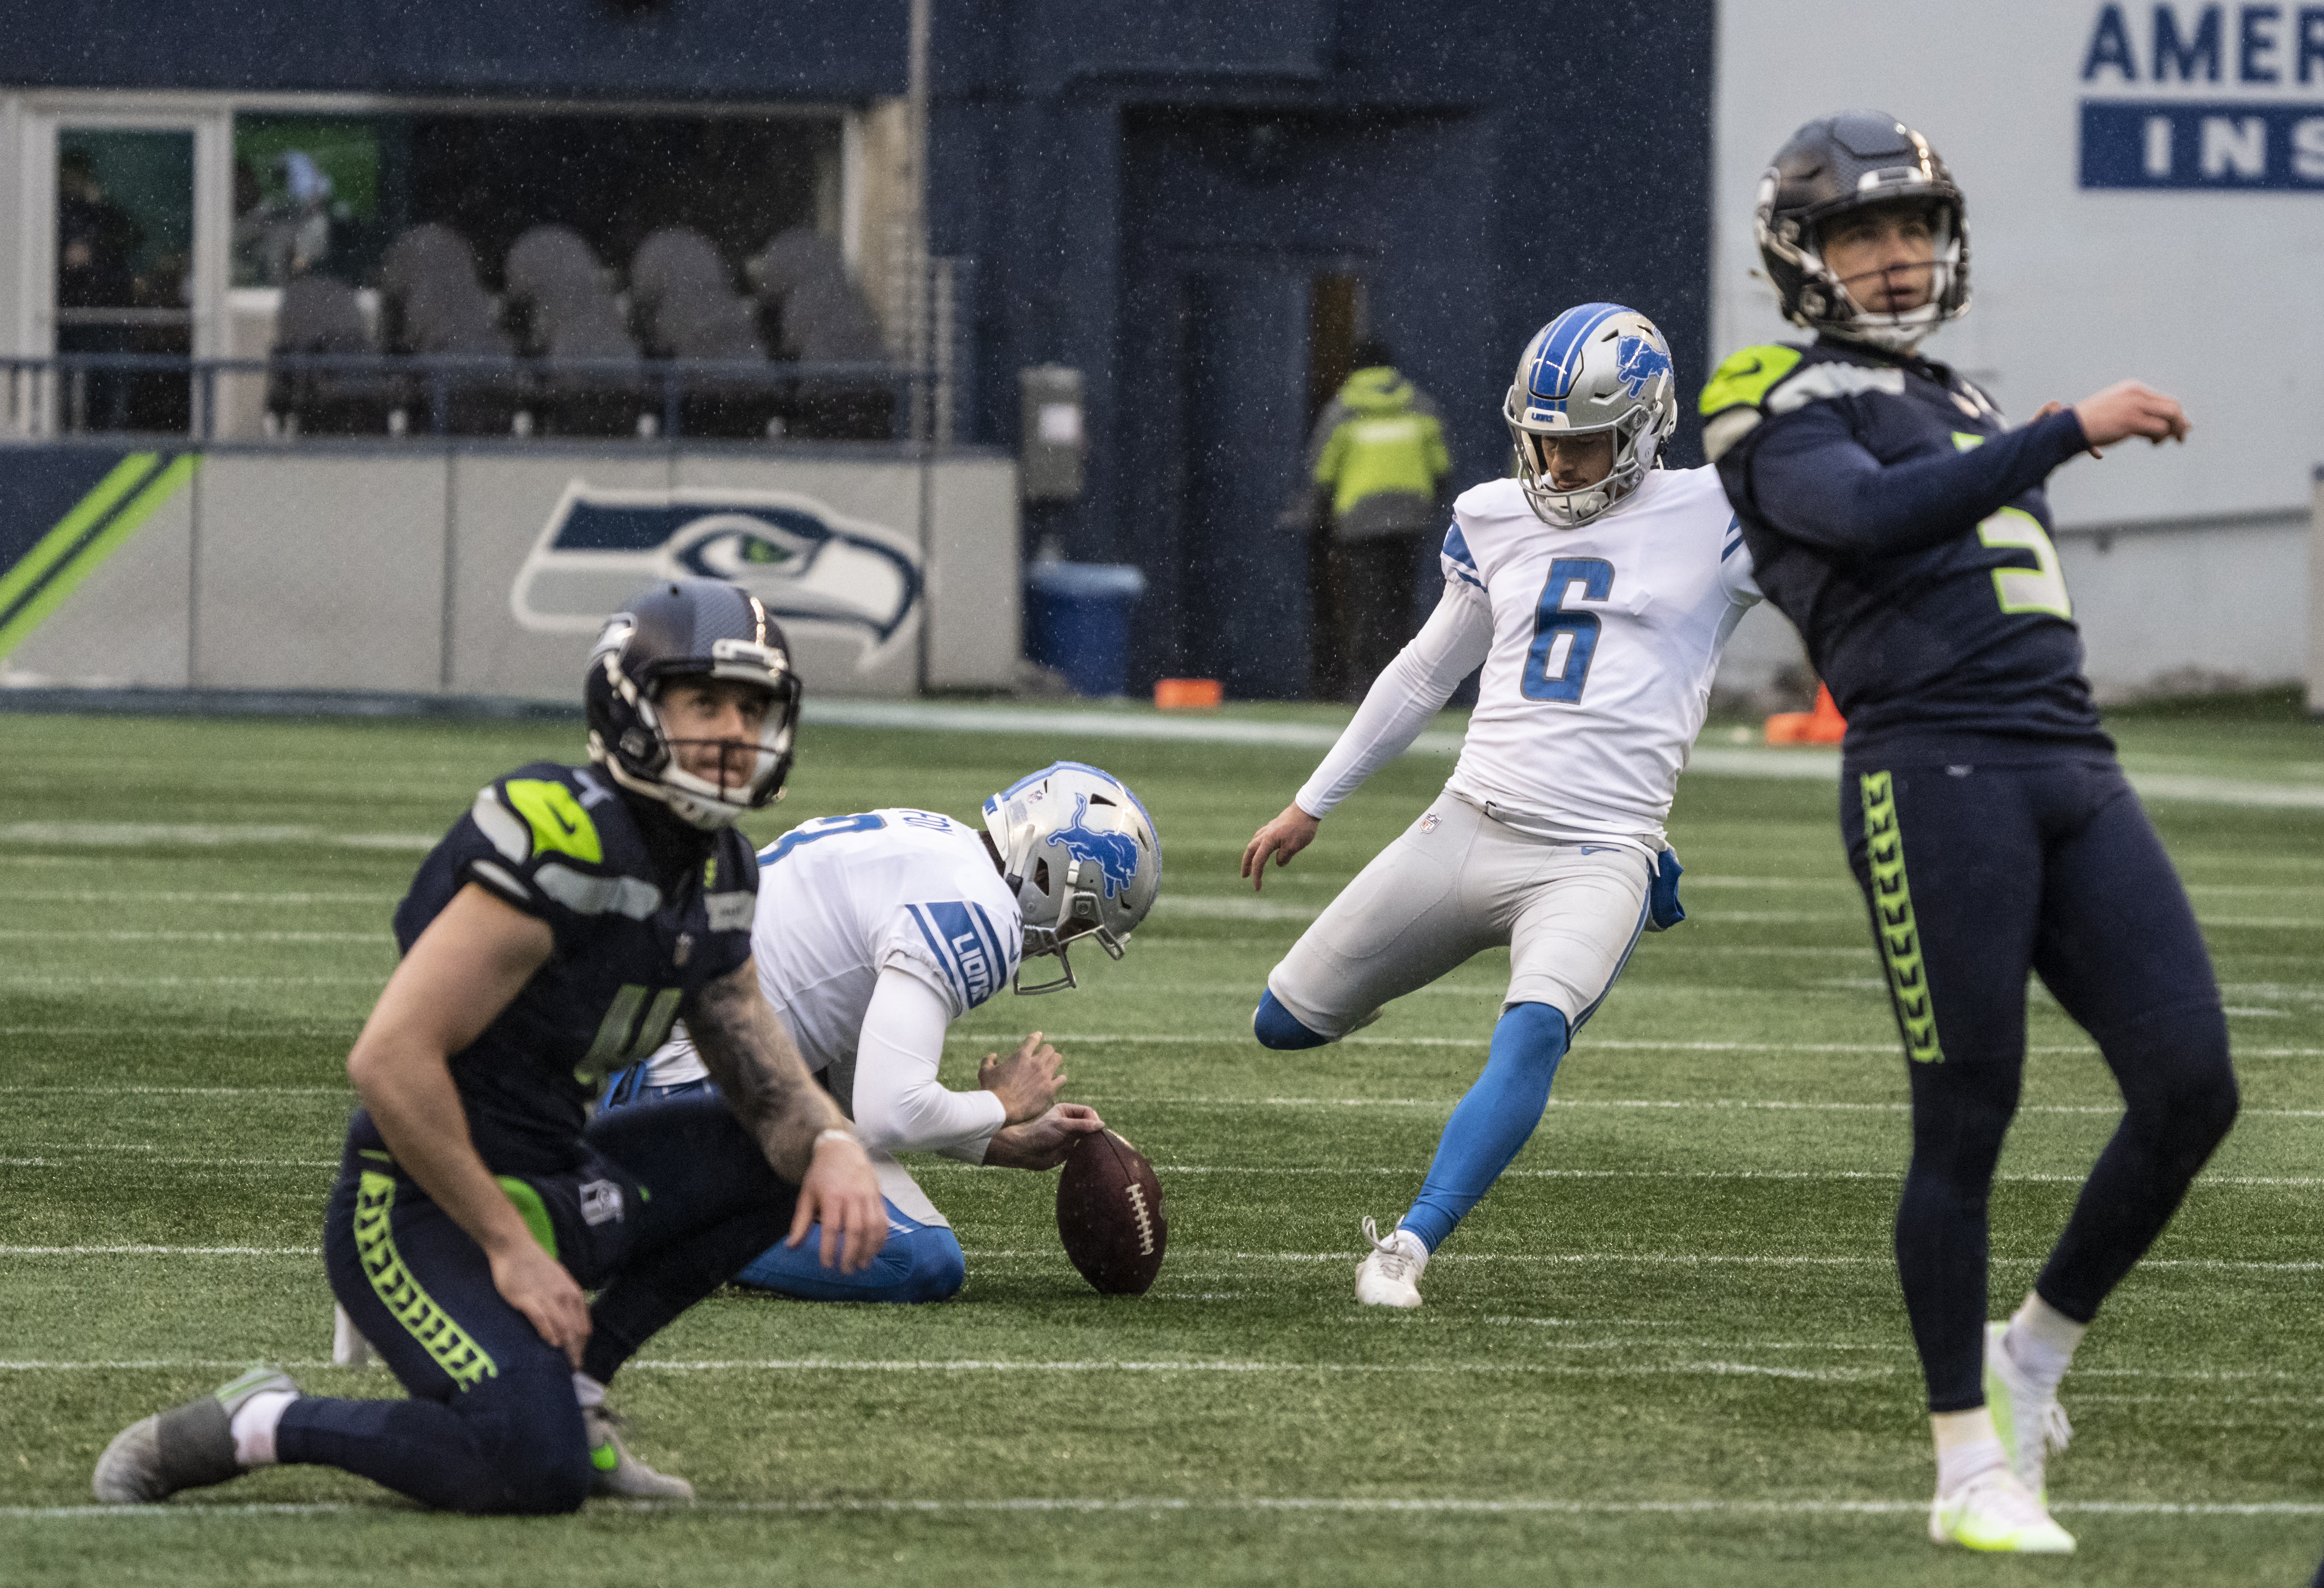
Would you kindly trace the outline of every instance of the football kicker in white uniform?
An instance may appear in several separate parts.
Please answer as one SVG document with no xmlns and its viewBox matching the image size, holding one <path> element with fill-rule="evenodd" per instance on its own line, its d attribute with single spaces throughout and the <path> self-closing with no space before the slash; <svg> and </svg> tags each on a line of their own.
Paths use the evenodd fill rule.
<svg viewBox="0 0 2324 1588">
<path fill-rule="evenodd" d="M 1556 1066 L 1575 1032 L 1604 1000 L 1641 933 L 1683 919 L 1664 827 L 1679 773 L 1702 721 L 1722 645 L 1760 592 L 1714 470 L 1662 470 L 1656 457 L 1675 422 L 1674 375 L 1665 342 L 1646 317 L 1611 303 L 1572 308 L 1538 332 L 1526 348 L 1504 409 L 1518 453 L 1519 476 L 1480 485 L 1459 497 L 1442 555 L 1446 589 L 1434 615 L 1374 685 L 1349 726 L 1287 808 L 1252 837 L 1241 866 L 1257 888 L 1270 854 L 1280 866 L 1314 839 L 1320 822 L 1376 769 L 1404 751 L 1466 675 L 1482 664 L 1479 698 L 1455 771 L 1437 800 L 1338 896 L 1270 974 L 1253 1026 L 1265 1047 L 1298 1049 L 1337 1040 L 1487 946 L 1509 946 L 1512 974 L 1483 1074 L 1452 1113 L 1418 1198 L 1385 1241 L 1369 1217 L 1356 1292 L 1364 1303 L 1416 1307 L 1426 1260 L 1523 1147 L 1542 1114 Z"/>
<path fill-rule="evenodd" d="M 1061 1059 L 1036 1031 L 1007 1059 L 986 1057 L 974 1091 L 949 1091 L 937 1079 L 946 1026 L 1020 975 L 1022 959 L 1055 954 L 1063 974 L 1028 993 L 1075 985 L 1066 949 L 1085 935 L 1116 958 L 1158 891 L 1161 857 L 1150 818 L 1126 786 L 1095 768 L 1060 762 L 987 800 L 984 834 L 941 814 L 898 808 L 807 821 L 762 851 L 752 944 L 761 985 L 806 1059 L 852 1116 L 886 1198 L 890 1236 L 871 1268 L 849 1276 L 818 1262 L 819 1235 L 769 1249 L 737 1275 L 739 1282 L 807 1299 L 909 1302 L 944 1300 L 965 1281 L 964 1257 L 948 1223 L 894 1156 L 898 1151 L 932 1152 L 971 1163 L 1045 1170 L 1062 1162 L 1078 1135 L 1102 1128 L 1088 1106 L 1056 1103 Z M 608 1108 L 708 1088 L 706 1071 L 681 1026 L 669 1043 L 608 1088 Z"/>
</svg>

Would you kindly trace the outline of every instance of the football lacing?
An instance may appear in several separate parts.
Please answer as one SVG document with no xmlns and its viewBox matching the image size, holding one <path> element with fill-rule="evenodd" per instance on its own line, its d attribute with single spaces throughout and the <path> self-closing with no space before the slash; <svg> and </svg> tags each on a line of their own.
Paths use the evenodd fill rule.
<svg viewBox="0 0 2324 1588">
<path fill-rule="evenodd" d="M 1134 1182 L 1128 1186 L 1127 1194 L 1135 1214 L 1140 1242 L 1140 1255 L 1151 1255 L 1154 1250 L 1154 1242 L 1151 1216 L 1145 1202 L 1141 1186 Z"/>
</svg>

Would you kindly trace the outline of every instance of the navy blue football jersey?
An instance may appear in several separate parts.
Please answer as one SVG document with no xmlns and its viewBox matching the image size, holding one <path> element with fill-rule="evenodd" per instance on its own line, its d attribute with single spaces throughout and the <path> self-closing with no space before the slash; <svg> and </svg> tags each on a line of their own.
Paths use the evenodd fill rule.
<svg viewBox="0 0 2324 1588">
<path fill-rule="evenodd" d="M 1982 392 L 1945 366 L 1916 356 L 1894 357 L 1841 342 L 1748 347 L 1721 365 L 1702 394 L 1706 443 L 1753 557 L 1757 585 L 1802 632 L 1812 662 L 1848 721 L 1847 751 L 1895 754 L 1905 744 L 1963 759 L 2034 757 L 2077 747 L 2111 751 L 2091 697 L 2042 483 L 2087 443 L 2070 410 L 2013 429 Z"/>
<path fill-rule="evenodd" d="M 553 953 L 507 1008 L 449 1065 L 477 1151 L 495 1173 L 552 1173 L 578 1164 L 587 1105 L 605 1075 L 650 1055 L 696 992 L 749 962 L 758 870 L 750 844 L 738 831 L 696 834 L 663 820 L 646 824 L 598 769 L 535 762 L 490 784 L 423 863 L 393 919 L 400 949 L 406 952 L 460 889 L 473 882 L 551 928 Z M 369 1117 L 359 1110 L 353 1127 L 357 1147 L 382 1145 Z"/>
</svg>

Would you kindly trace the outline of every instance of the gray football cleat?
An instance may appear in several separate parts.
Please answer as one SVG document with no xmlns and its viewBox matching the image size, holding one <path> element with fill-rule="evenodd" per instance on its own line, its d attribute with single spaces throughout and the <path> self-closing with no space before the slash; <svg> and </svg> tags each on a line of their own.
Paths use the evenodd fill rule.
<svg viewBox="0 0 2324 1588">
<path fill-rule="evenodd" d="M 140 1419 L 114 1438 L 101 1455 L 91 1482 L 97 1500 L 111 1504 L 156 1503 L 181 1490 L 218 1484 L 243 1474 L 231 1426 L 234 1415 L 255 1394 L 274 1391 L 300 1394 L 300 1386 L 281 1371 L 261 1364 L 211 1393 L 171 1410 Z"/>
<path fill-rule="evenodd" d="M 582 1408 L 594 1473 L 592 1491 L 595 1496 L 631 1499 L 692 1500 L 696 1490 L 687 1480 L 658 1473 L 630 1454 L 618 1431 L 622 1420 L 603 1405 Z"/>
</svg>

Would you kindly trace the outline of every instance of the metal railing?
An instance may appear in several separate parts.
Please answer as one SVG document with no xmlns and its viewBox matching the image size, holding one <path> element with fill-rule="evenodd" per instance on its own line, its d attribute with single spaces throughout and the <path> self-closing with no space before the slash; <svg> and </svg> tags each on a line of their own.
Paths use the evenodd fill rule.
<svg viewBox="0 0 2324 1588">
<path fill-rule="evenodd" d="M 948 441 L 960 365 L 947 338 L 921 364 L 281 353 L 262 357 L 197 357 L 149 352 L 0 355 L 0 435 L 26 439 L 97 434 L 182 436 L 192 441 L 297 439 L 300 416 L 327 411 L 335 421 L 328 433 L 401 436 L 567 436 L 666 441 L 687 435 L 738 436 L 761 409 L 764 437 Z M 133 405 L 147 415 L 166 410 L 171 423 L 124 423 Z M 594 411 L 596 429 L 562 429 L 575 411 Z M 827 429 L 872 429 L 881 434 L 818 438 Z M 633 410 L 637 423 L 607 429 L 605 417 Z M 376 411 L 376 428 L 337 427 Z"/>
</svg>

